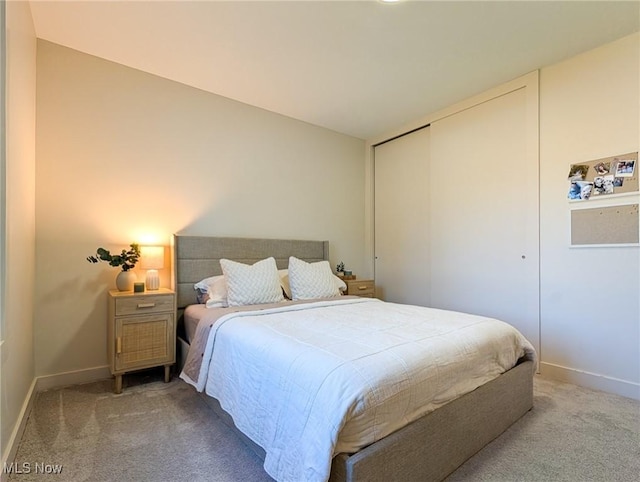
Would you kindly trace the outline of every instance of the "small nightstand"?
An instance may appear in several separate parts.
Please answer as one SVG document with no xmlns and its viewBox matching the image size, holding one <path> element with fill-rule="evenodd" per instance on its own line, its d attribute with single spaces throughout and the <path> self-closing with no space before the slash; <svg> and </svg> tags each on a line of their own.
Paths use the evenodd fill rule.
<svg viewBox="0 0 640 482">
<path fill-rule="evenodd" d="M 356 279 L 354 280 L 343 280 L 347 286 L 346 295 L 354 295 L 364 297 L 368 297 L 372 298 L 375 297 L 375 285 L 374 280 L 363 280 Z"/>
<path fill-rule="evenodd" d="M 176 296 L 172 290 L 160 289 L 141 293 L 114 291 L 109 291 L 108 302 L 108 356 L 111 372 L 115 377 L 115 393 L 122 393 L 122 375 L 131 371 L 165 365 L 165 382 L 170 382 L 170 366 L 175 363 L 176 332 L 175 313 Z"/>
</svg>

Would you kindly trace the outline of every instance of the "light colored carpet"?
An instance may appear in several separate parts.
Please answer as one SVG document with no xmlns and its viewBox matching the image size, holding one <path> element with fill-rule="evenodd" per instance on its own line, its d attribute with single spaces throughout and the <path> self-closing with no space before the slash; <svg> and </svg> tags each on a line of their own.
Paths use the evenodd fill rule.
<svg viewBox="0 0 640 482">
<path fill-rule="evenodd" d="M 113 381 L 106 381 L 47 391 L 39 394 L 35 402 L 16 456 L 18 467 L 25 463 L 31 464 L 30 473 L 10 476 L 9 481 L 22 482 L 37 480 L 92 481 L 273 481 L 262 469 L 262 462 L 211 410 L 192 388 L 176 377 L 166 385 L 162 380 L 162 374 L 145 376 L 141 373 L 124 376 L 124 392 L 116 396 L 112 391 Z M 63 466 L 61 476 L 35 474 L 35 462 Z"/>
<path fill-rule="evenodd" d="M 271 480 L 262 469 L 260 460 L 213 413 L 193 389 L 177 378 L 168 384 L 162 383 L 160 371 L 157 375 L 130 375 L 125 378 L 125 391 L 119 395 L 111 393 L 112 383 L 108 381 L 42 392 L 37 398 L 17 453 L 17 468 L 29 463 L 29 472 L 9 476 L 10 481 L 52 480 L 77 481 L 171 481 L 259 482 Z M 534 408 L 506 432 L 447 478 L 447 482 L 470 481 L 514 482 L 575 481 L 640 481 L 640 403 L 629 399 L 536 377 Z M 62 475 L 35 474 L 36 464 L 62 465 Z"/>
</svg>

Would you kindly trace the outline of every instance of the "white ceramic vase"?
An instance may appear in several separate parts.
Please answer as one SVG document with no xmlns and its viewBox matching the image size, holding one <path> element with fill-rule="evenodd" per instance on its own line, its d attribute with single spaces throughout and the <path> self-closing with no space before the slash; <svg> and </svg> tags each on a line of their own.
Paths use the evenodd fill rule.
<svg viewBox="0 0 640 482">
<path fill-rule="evenodd" d="M 134 272 L 130 270 L 126 271 L 120 271 L 116 278 L 116 286 L 119 291 L 133 291 L 134 283 L 137 279 L 137 278 Z"/>
</svg>

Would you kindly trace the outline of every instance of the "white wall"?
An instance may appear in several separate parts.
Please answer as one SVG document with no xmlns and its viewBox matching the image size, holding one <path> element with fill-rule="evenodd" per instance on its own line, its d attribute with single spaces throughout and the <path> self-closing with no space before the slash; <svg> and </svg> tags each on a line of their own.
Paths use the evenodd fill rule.
<svg viewBox="0 0 640 482">
<path fill-rule="evenodd" d="M 84 259 L 99 246 L 119 250 L 134 241 L 154 240 L 167 243 L 172 233 L 329 240 L 332 266 L 342 260 L 357 273 L 362 272 L 364 235 L 364 141 L 288 118 L 44 41 L 38 42 L 37 179 L 37 282 L 35 318 L 36 374 L 47 375 L 97 368 L 103 370 L 107 362 L 106 343 L 107 289 L 114 289 L 117 270 L 105 265 L 91 265 Z M 169 269 L 161 273 L 166 287 Z"/>
<path fill-rule="evenodd" d="M 569 249 L 570 211 L 566 196 L 568 188 L 567 175 L 570 164 L 638 151 L 640 144 L 639 106 L 640 102 L 640 34 L 635 34 L 540 71 L 540 108 L 541 298 L 542 372 L 568 380 L 640 398 L 640 247 Z"/>
<path fill-rule="evenodd" d="M 34 382 L 33 313 L 35 258 L 35 120 L 36 66 L 36 40 L 28 2 L 6 2 L 6 155 L 6 188 L 2 193 L 5 220 L 3 261 L 4 265 L 3 296 L 0 392 L 1 441 L 2 463 L 11 457 Z"/>
</svg>

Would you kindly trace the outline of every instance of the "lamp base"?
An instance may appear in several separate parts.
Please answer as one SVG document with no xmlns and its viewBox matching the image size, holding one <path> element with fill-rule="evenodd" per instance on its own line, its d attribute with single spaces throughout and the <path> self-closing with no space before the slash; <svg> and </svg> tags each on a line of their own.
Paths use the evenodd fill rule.
<svg viewBox="0 0 640 482">
<path fill-rule="evenodd" d="M 160 281 L 158 271 L 154 269 L 148 270 L 146 274 L 146 278 L 145 282 L 147 290 L 158 290 L 160 286 Z"/>
</svg>

